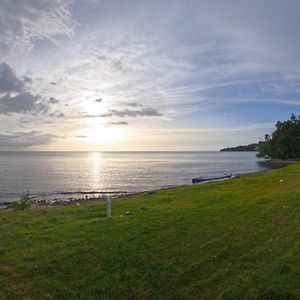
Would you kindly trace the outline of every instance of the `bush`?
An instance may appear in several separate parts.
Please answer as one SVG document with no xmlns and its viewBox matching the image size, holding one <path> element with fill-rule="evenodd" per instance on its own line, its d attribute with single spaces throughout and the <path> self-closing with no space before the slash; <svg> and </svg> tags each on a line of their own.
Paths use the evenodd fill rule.
<svg viewBox="0 0 300 300">
<path fill-rule="evenodd" d="M 20 210 L 25 210 L 30 208 L 32 203 L 32 201 L 29 195 L 29 192 L 28 192 L 22 196 L 20 200 L 20 201 L 13 202 L 11 205 L 12 208 Z"/>
</svg>

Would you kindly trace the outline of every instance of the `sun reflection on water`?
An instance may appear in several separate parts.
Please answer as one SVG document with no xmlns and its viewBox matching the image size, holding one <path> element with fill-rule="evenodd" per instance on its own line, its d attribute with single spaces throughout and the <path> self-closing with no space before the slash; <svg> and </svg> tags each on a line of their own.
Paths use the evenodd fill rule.
<svg viewBox="0 0 300 300">
<path fill-rule="evenodd" d="M 103 158 L 101 153 L 97 152 L 93 152 L 90 157 L 91 159 L 91 166 L 94 182 L 94 186 L 100 187 L 101 176 L 101 172 L 103 163 Z"/>
</svg>

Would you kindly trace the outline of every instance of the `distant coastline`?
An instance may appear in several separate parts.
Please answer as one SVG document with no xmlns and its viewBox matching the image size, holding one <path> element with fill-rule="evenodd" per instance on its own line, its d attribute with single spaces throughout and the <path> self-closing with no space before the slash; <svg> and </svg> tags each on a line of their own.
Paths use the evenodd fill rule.
<svg viewBox="0 0 300 300">
<path fill-rule="evenodd" d="M 222 148 L 220 151 L 222 152 L 226 152 L 226 151 L 230 152 L 234 151 L 239 152 L 243 151 L 248 152 L 254 152 L 258 151 L 258 145 L 257 143 L 253 143 L 251 144 L 246 145 L 242 145 L 231 147 Z"/>
</svg>

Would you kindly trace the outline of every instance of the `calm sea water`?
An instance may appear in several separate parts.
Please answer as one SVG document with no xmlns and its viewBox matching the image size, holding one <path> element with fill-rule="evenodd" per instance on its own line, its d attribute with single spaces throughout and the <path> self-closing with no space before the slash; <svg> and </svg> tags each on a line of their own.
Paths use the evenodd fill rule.
<svg viewBox="0 0 300 300">
<path fill-rule="evenodd" d="M 0 152 L 0 201 L 14 200 L 27 191 L 38 198 L 61 197 L 72 197 L 84 194 L 95 194 L 103 192 L 134 192 L 145 191 L 172 186 L 191 184 L 192 177 L 222 175 L 226 173 L 238 174 L 259 171 L 265 169 L 264 163 L 256 158 L 254 152 Z"/>
</svg>

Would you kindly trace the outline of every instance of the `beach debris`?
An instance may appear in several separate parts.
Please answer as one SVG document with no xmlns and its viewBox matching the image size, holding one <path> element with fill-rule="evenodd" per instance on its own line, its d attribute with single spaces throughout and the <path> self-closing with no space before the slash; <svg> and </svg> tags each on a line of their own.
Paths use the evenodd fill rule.
<svg viewBox="0 0 300 300">
<path fill-rule="evenodd" d="M 240 176 L 238 175 L 232 175 L 231 178 L 232 179 L 240 178 Z"/>
<path fill-rule="evenodd" d="M 125 215 L 121 214 L 120 217 L 123 217 Z"/>
<path fill-rule="evenodd" d="M 283 182 L 285 180 L 281 179 L 280 178 L 280 182 Z"/>
<path fill-rule="evenodd" d="M 33 196 L 32 203 L 36 206 L 48 206 L 69 205 L 79 205 L 85 202 L 86 201 L 97 201 L 103 199 L 103 194 L 99 192 L 100 193 L 84 193 L 80 198 L 76 196 L 71 196 L 65 197 L 64 195 L 68 195 L 72 193 L 65 192 L 64 193 L 60 193 L 64 196 L 62 198 L 58 198 L 57 196 L 54 198 L 51 197 L 47 198 L 47 197 L 52 195 L 41 195 L 42 198 L 38 198 L 41 196 Z M 111 201 L 115 198 L 120 196 L 121 195 L 126 195 L 129 193 L 123 192 L 113 192 L 108 194 L 111 200 Z M 11 207 L 11 202 L 6 201 L 0 203 L 0 210 L 3 210 Z M 82 192 L 78 192 L 74 194 L 79 194 Z"/>
<path fill-rule="evenodd" d="M 50 205 L 54 205 L 59 204 L 59 200 L 57 199 L 55 199 L 49 202 Z"/>
<path fill-rule="evenodd" d="M 77 206 L 81 205 L 79 204 L 81 203 L 76 203 Z"/>
<path fill-rule="evenodd" d="M 126 214 L 127 215 L 131 215 L 131 212 L 130 211 L 126 211 L 125 215 Z"/>
<path fill-rule="evenodd" d="M 148 195 L 152 195 L 156 194 L 156 191 L 150 191 L 146 194 Z"/>
<path fill-rule="evenodd" d="M 34 201 L 38 204 L 45 204 L 47 201 L 44 199 L 39 199 Z"/>
<path fill-rule="evenodd" d="M 232 178 L 233 174 L 226 174 L 222 176 L 212 177 L 204 177 L 194 178 L 192 179 L 192 183 L 196 183 L 207 182 L 219 180 L 228 179 Z"/>
</svg>

